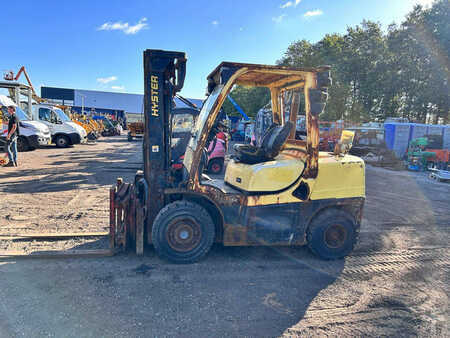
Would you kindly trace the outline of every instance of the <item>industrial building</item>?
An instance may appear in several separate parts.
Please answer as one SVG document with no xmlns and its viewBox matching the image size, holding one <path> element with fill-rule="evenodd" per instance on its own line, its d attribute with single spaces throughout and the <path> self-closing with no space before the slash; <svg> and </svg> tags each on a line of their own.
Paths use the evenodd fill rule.
<svg viewBox="0 0 450 338">
<path fill-rule="evenodd" d="M 132 114 L 142 114 L 143 110 L 143 100 L 144 96 L 140 94 L 135 94 L 89 90 L 61 88 L 41 86 L 41 97 L 55 104 L 60 104 L 72 107 L 72 112 L 80 113 L 82 112 L 100 114 L 107 114 L 119 117 Z M 187 99 L 200 108 L 202 104 L 202 99 Z M 180 99 L 175 98 L 175 103 L 177 107 L 187 107 Z"/>
</svg>

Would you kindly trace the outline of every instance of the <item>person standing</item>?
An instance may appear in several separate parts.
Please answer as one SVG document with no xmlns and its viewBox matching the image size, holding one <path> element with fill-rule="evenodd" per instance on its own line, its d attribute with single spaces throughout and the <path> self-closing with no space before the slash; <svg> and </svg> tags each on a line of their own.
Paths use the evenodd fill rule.
<svg viewBox="0 0 450 338">
<path fill-rule="evenodd" d="M 7 149 L 9 160 L 10 161 L 7 166 L 13 166 L 18 167 L 17 158 L 17 141 L 19 129 L 18 125 L 18 121 L 17 117 L 15 113 L 15 106 L 8 106 L 8 112 L 10 116 L 8 124 L 8 133 L 6 139 L 8 144 Z"/>
</svg>

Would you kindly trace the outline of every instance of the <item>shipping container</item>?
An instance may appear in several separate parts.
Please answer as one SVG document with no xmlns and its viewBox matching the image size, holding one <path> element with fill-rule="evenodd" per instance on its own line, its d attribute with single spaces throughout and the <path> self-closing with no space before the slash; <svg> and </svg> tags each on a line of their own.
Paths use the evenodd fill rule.
<svg viewBox="0 0 450 338">
<path fill-rule="evenodd" d="M 424 137 L 427 135 L 428 125 L 424 124 L 414 123 L 410 123 L 410 136 L 409 141 L 410 141 L 417 138 Z"/>
<path fill-rule="evenodd" d="M 443 126 L 443 149 L 449 149 L 450 151 L 450 125 L 447 125 Z"/>
<path fill-rule="evenodd" d="M 398 158 L 403 158 L 407 151 L 409 143 L 410 136 L 411 124 L 407 123 L 384 123 L 385 135 L 385 141 L 388 148 L 394 151 L 394 152 Z"/>
<path fill-rule="evenodd" d="M 444 125 L 429 125 L 428 128 L 427 135 L 438 135 L 443 136 L 443 132 L 445 127 Z"/>
</svg>

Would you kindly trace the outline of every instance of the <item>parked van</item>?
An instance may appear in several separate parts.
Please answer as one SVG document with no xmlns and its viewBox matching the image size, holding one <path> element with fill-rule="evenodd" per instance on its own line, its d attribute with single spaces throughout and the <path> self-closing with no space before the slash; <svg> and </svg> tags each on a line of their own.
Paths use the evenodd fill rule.
<svg viewBox="0 0 450 338">
<path fill-rule="evenodd" d="M 49 129 L 46 125 L 40 122 L 36 121 L 31 121 L 22 109 L 16 106 L 16 115 L 19 121 L 19 135 L 17 143 L 18 151 L 23 151 L 32 150 L 37 148 L 41 146 L 47 145 L 51 143 L 51 137 Z M 3 117 L 0 122 L 0 137 L 4 137 L 6 139 L 7 130 L 8 126 L 7 119 L 9 115 L 6 107 L 1 107 L 1 111 L 0 113 Z"/>
<path fill-rule="evenodd" d="M 48 145 L 51 143 L 51 135 L 49 129 L 45 124 L 38 121 L 34 121 L 30 120 L 23 110 L 16 106 L 16 115 L 19 121 L 19 134 L 17 142 L 18 151 L 24 151 L 33 150 L 41 146 Z M 5 126 L 7 132 L 7 124 L 3 126 Z"/>
<path fill-rule="evenodd" d="M 55 106 L 39 104 L 33 106 L 33 119 L 42 122 L 49 128 L 51 135 L 51 142 L 55 144 L 58 147 L 62 148 L 81 143 L 87 143 L 87 134 L 85 129 L 75 123 L 65 114 L 63 110 Z"/>
</svg>

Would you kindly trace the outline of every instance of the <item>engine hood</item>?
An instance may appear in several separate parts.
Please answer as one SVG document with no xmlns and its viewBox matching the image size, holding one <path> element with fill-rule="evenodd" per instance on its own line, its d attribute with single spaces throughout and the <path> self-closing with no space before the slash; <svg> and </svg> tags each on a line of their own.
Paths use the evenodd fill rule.
<svg viewBox="0 0 450 338">
<path fill-rule="evenodd" d="M 38 121 L 20 121 L 20 125 L 21 124 L 26 127 L 31 127 L 36 129 L 40 132 L 44 134 L 50 133 L 50 131 L 48 127 L 43 123 Z"/>
</svg>

